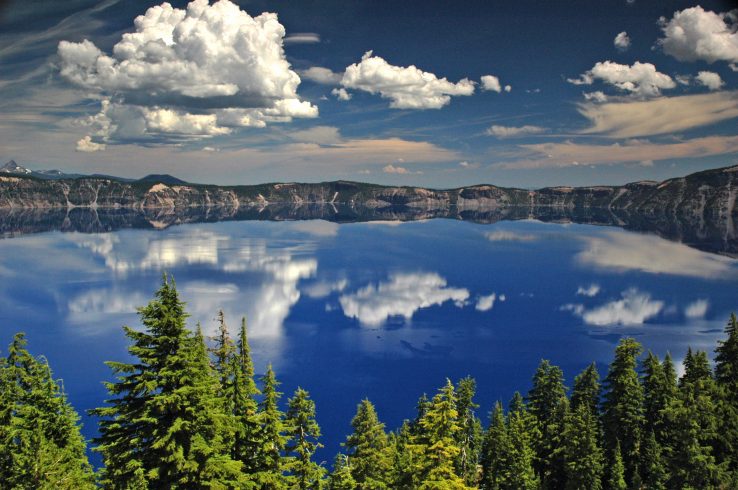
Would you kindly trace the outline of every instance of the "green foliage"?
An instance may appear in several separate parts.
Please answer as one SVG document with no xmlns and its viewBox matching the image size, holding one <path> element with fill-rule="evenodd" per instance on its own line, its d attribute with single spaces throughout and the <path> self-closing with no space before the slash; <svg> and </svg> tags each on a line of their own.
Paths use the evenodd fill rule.
<svg viewBox="0 0 738 490">
<path fill-rule="evenodd" d="M 594 362 L 581 373 L 575 377 L 571 400 L 571 408 L 574 412 L 581 406 L 585 406 L 593 414 L 597 414 L 600 401 L 601 388 L 600 383 L 600 377 Z"/>
<path fill-rule="evenodd" d="M 639 479 L 638 470 L 641 444 L 645 421 L 644 414 L 644 390 L 636 371 L 637 359 L 642 350 L 641 345 L 632 338 L 623 338 L 616 348 L 615 357 L 610 366 L 608 374 L 605 380 L 605 391 L 603 407 L 603 421 L 606 446 L 613 452 L 617 443 L 620 448 L 619 453 L 622 458 L 625 470 L 625 479 L 629 486 Z"/>
<path fill-rule="evenodd" d="M 470 377 L 465 377 L 457 382 L 457 409 L 459 417 L 459 429 L 455 441 L 460 450 L 456 463 L 456 471 L 464 480 L 467 485 L 474 486 L 477 482 L 477 468 L 481 450 L 483 431 L 481 423 L 474 411 L 479 407 L 474 401 L 476 390 L 476 381 Z"/>
<path fill-rule="evenodd" d="M 313 455 L 318 448 L 323 446 L 318 442 L 320 435 L 320 428 L 315 419 L 315 403 L 310 399 L 307 391 L 298 388 L 293 397 L 288 400 L 288 409 L 285 421 L 288 437 L 286 448 L 289 459 L 286 467 L 289 472 L 288 480 L 288 488 L 301 490 L 320 489 L 323 483 L 325 469 L 312 460 Z"/>
<path fill-rule="evenodd" d="M 612 456 L 607 482 L 607 490 L 627 490 L 628 487 L 625 478 L 625 470 L 619 441 L 616 440 L 615 446 L 612 452 Z"/>
<path fill-rule="evenodd" d="M 287 483 L 283 475 L 286 463 L 282 456 L 287 440 L 284 415 L 279 408 L 279 404 L 282 394 L 278 390 L 279 383 L 270 363 L 261 381 L 263 397 L 258 406 L 258 419 L 260 426 L 260 437 L 261 447 L 258 451 L 260 455 L 258 468 L 255 473 L 255 479 L 259 488 L 267 490 L 280 490 L 286 488 Z"/>
<path fill-rule="evenodd" d="M 51 371 L 45 359 L 33 357 L 25 348 L 26 342 L 22 333 L 15 336 L 6 359 L 0 361 L 0 481 L 3 488 L 20 489 L 95 489 L 93 472 L 86 456 L 86 444 L 81 435 L 78 423 L 79 417 L 68 402 L 60 384 L 53 379 Z"/>
<path fill-rule="evenodd" d="M 352 469 L 349 463 L 349 457 L 343 454 L 338 454 L 335 459 L 334 464 L 334 468 L 329 478 L 328 485 L 328 490 L 353 490 L 358 488 L 357 484 L 352 475 Z"/>
<path fill-rule="evenodd" d="M 369 400 L 365 399 L 358 405 L 356 414 L 351 422 L 353 433 L 348 436 L 344 445 L 348 451 L 347 456 L 350 460 L 350 472 L 359 489 L 378 489 L 389 488 L 388 476 L 391 463 L 391 456 L 387 436 L 384 430 L 384 424 L 379 421 L 374 405 Z"/>
<path fill-rule="evenodd" d="M 566 483 L 564 487 L 568 490 L 600 490 L 602 486 L 602 479 L 604 468 L 603 454 L 600 444 L 600 431 L 596 413 L 592 411 L 590 404 L 583 401 L 573 410 L 566 415 L 563 437 L 564 445 L 563 452 L 565 464 Z"/>
</svg>

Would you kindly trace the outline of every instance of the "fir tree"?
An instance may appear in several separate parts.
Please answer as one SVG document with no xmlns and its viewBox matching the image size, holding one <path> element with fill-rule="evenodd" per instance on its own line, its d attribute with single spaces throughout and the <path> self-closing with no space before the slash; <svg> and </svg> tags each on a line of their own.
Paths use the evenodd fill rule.
<svg viewBox="0 0 738 490">
<path fill-rule="evenodd" d="M 145 331 L 124 327 L 126 335 L 131 341 L 129 352 L 135 359 L 133 363 L 107 362 L 117 376 L 117 381 L 105 384 L 111 396 L 108 406 L 91 411 L 101 419 L 97 451 L 102 453 L 105 464 L 102 483 L 108 488 L 124 488 L 145 483 L 151 488 L 169 488 L 179 486 L 230 484 L 240 480 L 240 464 L 230 459 L 223 441 L 225 417 L 222 401 L 217 397 L 218 381 L 211 368 L 203 338 L 199 332 L 195 337 L 185 327 L 186 314 L 174 283 L 165 277 L 153 300 L 138 311 Z"/>
<path fill-rule="evenodd" d="M 375 408 L 369 400 L 365 399 L 358 405 L 356 414 L 351 421 L 353 431 L 344 444 L 348 451 L 347 457 L 351 460 L 351 474 L 359 489 L 377 489 L 388 488 L 387 478 L 391 464 L 387 436 L 384 430 L 384 424 L 379 421 Z"/>
<path fill-rule="evenodd" d="M 604 468 L 603 454 L 599 441 L 600 432 L 597 415 L 593 413 L 590 404 L 580 398 L 580 402 L 576 408 L 567 414 L 563 436 L 564 446 L 563 450 L 566 472 L 566 482 L 565 489 L 570 490 L 600 490 L 602 486 L 602 479 Z"/>
<path fill-rule="evenodd" d="M 320 434 L 320 428 L 315 418 L 315 403 L 310 399 L 307 391 L 298 388 L 293 397 L 288 400 L 288 409 L 285 422 L 289 439 L 286 448 L 289 459 L 287 466 L 290 474 L 288 478 L 289 488 L 303 490 L 321 489 L 325 469 L 312 460 L 315 451 L 322 446 L 318 441 Z"/>
<path fill-rule="evenodd" d="M 509 413 L 520 412 L 526 410 L 525 402 L 523 397 L 519 391 L 515 391 L 509 403 Z"/>
<path fill-rule="evenodd" d="M 53 379 L 51 371 L 45 359 L 33 357 L 25 348 L 26 342 L 23 334 L 15 334 L 7 358 L 0 363 L 0 481 L 3 488 L 22 489 L 94 489 L 94 474 L 86 456 L 86 444 L 80 433 L 79 417 L 68 402 L 60 384 Z"/>
<path fill-rule="evenodd" d="M 657 441 L 663 442 L 664 423 L 663 412 L 669 400 L 676 396 L 676 387 L 674 378 L 671 378 L 671 374 L 667 374 L 666 367 L 671 365 L 670 358 L 661 363 L 656 355 L 649 351 L 647 356 L 643 363 L 644 410 L 644 433 L 653 432 Z"/>
<path fill-rule="evenodd" d="M 247 334 L 245 317 L 243 318 L 241 324 L 236 352 L 231 358 L 233 377 L 233 384 L 231 397 L 233 410 L 232 414 L 235 419 L 236 433 L 233 448 L 234 459 L 241 461 L 244 465 L 244 471 L 250 475 L 258 472 L 262 455 L 261 451 L 263 444 L 257 402 L 255 397 L 260 394 L 254 380 L 254 371 Z"/>
<path fill-rule="evenodd" d="M 597 414 L 600 401 L 600 393 L 601 389 L 600 382 L 600 378 L 595 363 L 592 363 L 583 371 L 575 377 L 571 400 L 571 409 L 575 412 L 582 405 L 586 406 L 592 414 Z"/>
<path fill-rule="evenodd" d="M 278 390 L 279 383 L 270 364 L 261 380 L 262 384 L 262 399 L 258 406 L 258 418 L 260 425 L 260 436 L 261 446 L 258 452 L 260 456 L 258 461 L 259 465 L 254 476 L 259 488 L 266 490 L 280 490 L 287 488 L 284 476 L 285 466 L 285 461 L 282 456 L 286 443 L 284 415 L 279 409 L 279 401 L 282 395 Z"/>
<path fill-rule="evenodd" d="M 727 339 L 718 341 L 715 359 L 715 377 L 719 394 L 717 412 L 719 427 L 719 436 L 716 451 L 716 456 L 720 462 L 726 462 L 730 470 L 734 472 L 736 480 L 738 477 L 738 321 L 734 312 L 730 317 L 725 330 Z"/>
<path fill-rule="evenodd" d="M 656 438 L 655 433 L 651 430 L 645 438 L 643 444 L 641 455 L 641 473 L 645 488 L 652 490 L 666 490 L 666 485 L 667 471 L 662 453 L 662 448 Z"/>
<path fill-rule="evenodd" d="M 349 457 L 339 453 L 335 458 L 333 471 L 329 477 L 328 486 L 328 490 L 352 490 L 359 488 L 352 475 L 351 466 L 349 463 Z"/>
<path fill-rule="evenodd" d="M 480 488 L 484 490 L 497 490 L 507 485 L 508 480 L 505 469 L 509 466 L 508 455 L 511 452 L 507 426 L 503 408 L 501 403 L 497 402 L 490 414 L 490 422 L 484 437 L 481 459 L 482 473 Z"/>
<path fill-rule="evenodd" d="M 457 472 L 464 480 L 467 485 L 474 486 L 477 482 L 477 466 L 481 449 L 482 431 L 481 423 L 474 412 L 478 406 L 474 401 L 476 389 L 476 381 L 469 376 L 460 380 L 457 384 L 457 409 L 459 416 L 459 430 L 455 441 L 460 450 L 456 463 Z"/>
<path fill-rule="evenodd" d="M 638 468 L 644 423 L 643 405 L 644 399 L 643 387 L 640 382 L 636 371 L 637 359 L 641 352 L 641 346 L 633 338 L 625 338 L 620 341 L 616 349 L 614 358 L 605 381 L 605 391 L 603 407 L 603 422 L 605 434 L 605 441 L 610 450 L 614 451 L 616 442 L 618 443 L 625 470 L 625 480 L 629 485 L 639 480 Z"/>
<path fill-rule="evenodd" d="M 612 460 L 609 468 L 609 472 L 607 482 L 607 490 L 627 490 L 628 487 L 625 478 L 625 470 L 619 441 L 617 439 L 612 454 Z"/>
</svg>

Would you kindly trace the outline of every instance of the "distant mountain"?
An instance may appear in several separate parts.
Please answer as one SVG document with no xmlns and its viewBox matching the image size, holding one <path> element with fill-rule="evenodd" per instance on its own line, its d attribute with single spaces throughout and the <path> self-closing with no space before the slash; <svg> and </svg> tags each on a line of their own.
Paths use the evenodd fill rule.
<svg viewBox="0 0 738 490">
<path fill-rule="evenodd" d="M 43 179 L 48 179 L 52 180 L 76 178 L 83 176 L 80 174 L 67 174 L 57 169 L 41 170 L 32 170 L 18 164 L 18 163 L 11 159 L 11 160 L 1 167 L 0 168 L 0 172 L 8 174 L 21 175 L 27 175 Z"/>
<path fill-rule="evenodd" d="M 171 175 L 167 174 L 150 174 L 134 182 L 147 183 L 162 183 L 168 185 L 187 185 L 187 182 Z"/>
<path fill-rule="evenodd" d="M 32 171 L 28 169 L 17 164 L 14 160 L 10 160 L 0 168 L 0 172 L 6 173 L 19 174 L 25 174 L 27 175 L 32 173 Z"/>
</svg>

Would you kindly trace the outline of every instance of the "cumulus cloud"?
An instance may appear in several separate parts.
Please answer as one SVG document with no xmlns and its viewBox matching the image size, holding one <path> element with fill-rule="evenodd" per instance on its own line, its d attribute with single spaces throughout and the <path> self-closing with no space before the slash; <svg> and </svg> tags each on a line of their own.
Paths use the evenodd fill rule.
<svg viewBox="0 0 738 490">
<path fill-rule="evenodd" d="M 92 130 L 91 139 L 98 143 L 152 139 L 163 142 L 180 141 L 183 137 L 200 138 L 229 133 L 231 127 L 246 126 L 261 127 L 274 122 L 288 122 L 297 117 L 317 117 L 317 107 L 299 99 L 297 94 L 300 78 L 287 61 L 282 47 L 285 31 L 274 13 L 266 13 L 253 17 L 228 0 L 221 0 L 210 6 L 207 0 L 194 0 L 184 9 L 177 9 L 166 3 L 152 7 L 134 21 L 134 31 L 123 34 L 109 56 L 88 40 L 77 42 L 60 41 L 58 48 L 61 75 L 70 82 L 99 95 L 104 100 L 100 113 L 87 120 Z"/>
<path fill-rule="evenodd" d="M 476 311 L 485 312 L 491 310 L 494 306 L 497 296 L 494 292 L 493 294 L 478 297 L 475 307 Z"/>
<path fill-rule="evenodd" d="M 374 56 L 372 51 L 367 51 L 359 63 L 355 63 L 347 67 L 341 82 L 345 88 L 362 90 L 374 94 L 378 94 L 390 100 L 390 107 L 400 109 L 439 109 L 450 103 L 451 96 L 468 96 L 474 93 L 474 83 L 465 78 L 456 83 L 452 83 L 445 78 L 438 78 L 435 74 L 423 71 L 412 65 L 408 67 L 401 67 L 392 65 L 379 56 Z"/>
<path fill-rule="evenodd" d="M 629 48 L 631 44 L 631 40 L 629 36 L 626 31 L 621 31 L 623 32 L 618 33 L 614 39 L 613 43 L 616 48 L 621 51 L 625 51 Z"/>
<path fill-rule="evenodd" d="M 324 298 L 335 292 L 343 292 L 349 283 L 346 279 L 340 279 L 332 282 L 324 281 L 314 282 L 302 288 L 302 292 L 306 294 L 309 298 L 318 299 Z"/>
<path fill-rule="evenodd" d="M 635 100 L 602 104 L 583 103 L 579 107 L 579 112 L 591 122 L 591 126 L 582 132 L 589 134 L 600 134 L 616 138 L 627 138 L 661 134 L 668 134 L 708 125 L 738 117 L 738 91 L 724 91 L 708 94 L 701 94 L 659 98 L 654 100 Z"/>
<path fill-rule="evenodd" d="M 598 284 L 594 283 L 588 286 L 584 287 L 585 286 L 579 286 L 575 294 L 589 297 L 594 297 L 599 293 L 601 288 Z"/>
<path fill-rule="evenodd" d="M 457 304 L 464 304 L 469 297 L 469 291 L 464 288 L 457 288 L 447 287 L 447 281 L 436 273 L 399 273 L 390 277 L 388 281 L 376 285 L 370 284 L 352 294 L 342 295 L 339 299 L 343 312 L 348 317 L 358 319 L 362 324 L 370 326 L 378 326 L 384 323 L 390 317 L 401 316 L 409 321 L 417 310 L 451 301 Z"/>
<path fill-rule="evenodd" d="M 352 95 L 343 88 L 334 88 L 331 90 L 331 94 L 335 96 L 338 100 L 345 101 L 349 101 L 352 97 Z"/>
<path fill-rule="evenodd" d="M 494 231 L 485 233 L 485 237 L 490 241 L 496 242 L 513 241 L 524 242 L 533 241 L 538 238 L 534 235 L 530 234 L 526 234 L 503 230 L 498 230 Z"/>
<path fill-rule="evenodd" d="M 705 315 L 709 306 L 709 301 L 705 299 L 698 299 L 684 308 L 684 313 L 687 318 L 693 319 L 704 318 Z"/>
<path fill-rule="evenodd" d="M 681 61 L 694 61 L 701 60 L 710 63 L 722 61 L 733 63 L 738 63 L 738 26 L 735 13 L 718 13 L 704 10 L 700 5 L 675 12 L 670 20 L 662 17 L 660 21 L 664 37 L 659 39 L 658 43 L 665 53 Z"/>
<path fill-rule="evenodd" d="M 76 150 L 80 152 L 93 152 L 105 150 L 106 146 L 105 144 L 95 143 L 97 142 L 92 141 L 91 136 L 87 135 L 78 141 L 76 146 Z"/>
<path fill-rule="evenodd" d="M 542 127 L 531 125 L 527 125 L 516 127 L 493 125 L 485 131 L 489 135 L 501 138 L 509 138 L 542 133 L 546 131 L 546 129 Z"/>
<path fill-rule="evenodd" d="M 571 83 L 577 85 L 591 85 L 596 80 L 600 80 L 621 90 L 637 96 L 648 97 L 661 95 L 661 90 L 674 88 L 676 84 L 670 76 L 657 71 L 653 64 L 636 62 L 632 65 L 625 65 L 610 61 L 596 62 L 592 69 L 586 72 L 576 79 L 567 79 Z"/>
<path fill-rule="evenodd" d="M 641 325 L 647 320 L 659 314 L 664 306 L 664 302 L 652 299 L 650 294 L 631 288 L 621 294 L 622 298 L 588 310 L 581 305 L 564 305 L 563 309 L 568 310 L 581 317 L 586 324 L 599 326 L 616 325 Z"/>
<path fill-rule="evenodd" d="M 300 72 L 301 76 L 316 83 L 327 85 L 339 85 L 343 74 L 333 72 L 332 70 L 322 67 L 314 66 Z"/>
<path fill-rule="evenodd" d="M 607 101 L 608 97 L 601 91 L 595 91 L 593 92 L 587 92 L 583 94 L 586 100 L 598 103 L 603 103 Z"/>
<path fill-rule="evenodd" d="M 503 87 L 500 82 L 498 77 L 493 75 L 485 75 L 481 77 L 481 84 L 482 90 L 487 91 L 493 91 L 497 93 L 502 93 Z M 511 91 L 511 85 L 507 85 L 503 88 L 507 92 Z"/>
<path fill-rule="evenodd" d="M 704 278 L 735 278 L 736 270 L 733 260 L 722 256 L 699 251 L 684 245 L 654 236 L 612 231 L 596 237 L 585 238 L 585 249 L 576 256 L 577 261 L 589 267 L 593 266 L 618 271 L 636 270 L 649 273 Z"/>
<path fill-rule="evenodd" d="M 411 171 L 404 167 L 400 166 L 396 166 L 392 164 L 388 164 L 382 169 L 384 173 L 393 174 L 407 175 L 414 174 L 422 174 L 422 171 Z"/>
<path fill-rule="evenodd" d="M 700 84 L 706 87 L 710 90 L 719 90 L 725 83 L 721 78 L 719 74 L 713 72 L 705 71 L 700 71 L 695 78 Z"/>
</svg>

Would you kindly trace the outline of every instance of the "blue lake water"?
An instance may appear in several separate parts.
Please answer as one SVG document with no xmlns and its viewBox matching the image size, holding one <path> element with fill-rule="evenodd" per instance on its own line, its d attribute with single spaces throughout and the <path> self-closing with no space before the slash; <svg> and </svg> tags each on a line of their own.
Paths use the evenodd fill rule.
<svg viewBox="0 0 738 490">
<path fill-rule="evenodd" d="M 183 225 L 161 230 L 128 230 L 99 234 L 50 232 L 0 239 L 0 341 L 3 351 L 16 331 L 26 331 L 32 352 L 45 354 L 79 412 L 100 405 L 106 396 L 101 381 L 111 378 L 104 361 L 125 359 L 127 343 L 121 325 L 139 326 L 136 308 L 145 304 L 159 285 L 163 270 L 172 274 L 191 315 L 190 325 L 200 321 L 206 333 L 214 333 L 216 312 L 222 307 L 234 334 L 243 315 L 249 320 L 250 340 L 258 373 L 271 361 L 287 397 L 298 385 L 308 390 L 316 402 L 325 446 L 318 459 L 330 462 L 350 428 L 349 423 L 358 402 L 366 396 L 375 403 L 382 419 L 392 429 L 414 414 L 415 403 L 422 392 L 432 393 L 446 380 L 470 375 L 478 379 L 479 414 L 485 414 L 497 398 L 507 402 L 515 389 L 526 391 L 539 360 L 545 357 L 563 368 L 568 382 L 590 362 L 597 361 L 603 375 L 619 337 L 630 334 L 659 355 L 670 351 L 679 362 L 689 346 L 711 352 L 731 311 L 737 309 L 738 262 L 732 258 L 704 252 L 649 234 L 639 234 L 612 227 L 519 221 L 487 225 L 440 219 L 427 221 L 336 224 L 327 221 L 233 222 Z M 94 421 L 83 415 L 86 437 L 95 435 Z"/>
</svg>

